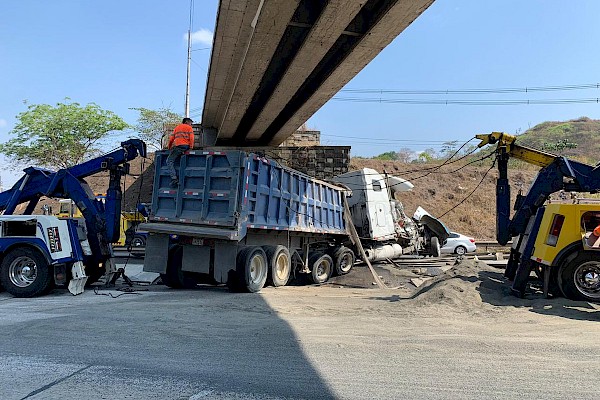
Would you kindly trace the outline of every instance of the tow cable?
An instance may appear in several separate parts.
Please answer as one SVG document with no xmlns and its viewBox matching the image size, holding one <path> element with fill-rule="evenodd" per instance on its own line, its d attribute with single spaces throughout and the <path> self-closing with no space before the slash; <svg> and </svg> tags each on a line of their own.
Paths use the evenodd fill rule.
<svg viewBox="0 0 600 400">
<path fill-rule="evenodd" d="M 115 286 L 118 278 L 122 277 L 127 286 L 125 287 L 115 289 L 116 291 L 120 291 L 121 293 L 115 296 L 110 292 L 104 293 L 100 292 L 100 287 L 95 285 L 94 290 L 94 294 L 99 295 L 109 296 L 112 298 L 117 298 L 123 295 L 127 294 L 131 294 L 140 295 L 142 291 L 148 291 L 148 288 L 133 288 L 134 284 L 131 280 L 125 273 L 124 268 L 118 268 L 114 274 L 111 280 L 104 285 L 106 290 L 110 290 L 110 288 Z"/>
<path fill-rule="evenodd" d="M 352 221 L 350 211 L 347 200 L 345 195 L 343 196 L 344 204 L 344 218 L 350 235 L 350 239 L 357 248 L 362 256 L 363 260 L 367 265 L 378 287 L 382 289 L 390 289 L 392 290 L 401 288 L 400 286 L 396 287 L 388 287 L 379 276 L 375 270 L 367 257 L 361 242 L 360 238 Z"/>
</svg>

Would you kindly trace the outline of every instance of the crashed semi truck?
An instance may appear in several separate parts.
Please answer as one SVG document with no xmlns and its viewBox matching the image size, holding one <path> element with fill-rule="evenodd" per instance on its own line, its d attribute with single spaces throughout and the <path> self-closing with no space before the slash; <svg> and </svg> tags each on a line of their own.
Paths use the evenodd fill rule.
<svg viewBox="0 0 600 400">
<path fill-rule="evenodd" d="M 261 155 L 236 149 L 189 150 L 176 164 L 180 185 L 175 189 L 169 187 L 170 179 L 166 166 L 167 151 L 156 152 L 151 212 L 147 223 L 140 225 L 140 229 L 148 232 L 144 271 L 160 273 L 163 283 L 174 288 L 193 287 L 200 283 L 226 284 L 234 291 L 257 292 L 268 282 L 276 287 L 286 285 L 292 275 L 308 274 L 313 283 L 325 283 L 332 274 L 347 274 L 356 260 L 356 239 L 351 239 L 346 226 L 354 222 L 369 259 L 373 261 L 396 257 L 406 252 L 439 255 L 439 248 L 449 233 L 442 223 L 427 215 L 418 222 L 406 217 L 399 202 L 392 199 L 393 191 L 411 190 L 410 182 L 394 177 L 386 178 L 375 171 L 367 169 L 340 175 L 332 183 L 318 180 Z"/>
</svg>

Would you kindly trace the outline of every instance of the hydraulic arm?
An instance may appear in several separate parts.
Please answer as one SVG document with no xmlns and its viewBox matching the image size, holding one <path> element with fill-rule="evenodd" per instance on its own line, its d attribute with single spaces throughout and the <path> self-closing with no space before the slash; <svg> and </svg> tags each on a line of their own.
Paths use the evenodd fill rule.
<svg viewBox="0 0 600 400">
<path fill-rule="evenodd" d="M 517 144 L 517 137 L 499 132 L 494 132 L 490 134 L 476 135 L 476 138 L 481 140 L 478 147 L 484 146 L 488 144 L 496 144 L 497 161 L 499 173 L 496 192 L 497 202 L 497 222 L 496 233 L 498 242 L 504 245 L 513 237 L 524 233 L 530 217 L 535 215 L 538 208 L 542 206 L 551 194 L 561 190 L 593 193 L 600 190 L 600 168 L 570 160 L 564 157 L 523 146 Z M 511 220 L 510 215 L 510 188 L 507 175 L 508 161 L 510 157 L 516 158 L 540 167 L 541 169 L 526 195 L 518 195 L 514 206 L 515 214 Z"/>
<path fill-rule="evenodd" d="M 129 172 L 129 162 L 139 156 L 146 157 L 146 144 L 138 139 L 131 139 L 121 143 L 121 148 L 101 156 L 69 168 L 59 170 L 55 172 L 35 167 L 30 167 L 24 170 L 25 174 L 10 190 L 0 193 L 0 211 L 4 211 L 4 215 L 13 214 L 18 205 L 24 203 L 28 204 L 23 214 L 31 214 L 42 196 L 68 199 L 72 199 L 83 214 L 88 232 L 88 238 L 95 258 L 101 260 L 109 255 L 110 251 L 107 244 L 118 240 L 120 231 L 121 198 L 122 194 L 120 183 L 122 176 Z M 105 203 L 97 200 L 84 179 L 101 171 L 108 171 L 110 178 Z"/>
</svg>

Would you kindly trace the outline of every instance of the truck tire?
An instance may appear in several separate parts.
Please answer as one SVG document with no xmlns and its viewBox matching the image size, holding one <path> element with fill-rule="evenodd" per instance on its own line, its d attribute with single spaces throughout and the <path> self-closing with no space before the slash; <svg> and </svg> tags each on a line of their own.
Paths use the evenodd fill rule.
<svg viewBox="0 0 600 400">
<path fill-rule="evenodd" d="M 569 261 L 560 268 L 558 275 L 558 281 L 561 292 L 566 297 L 572 300 L 579 300 L 595 302 L 600 302 L 600 256 L 592 252 L 579 252 L 576 257 Z"/>
<path fill-rule="evenodd" d="M 16 297 L 35 297 L 47 293 L 53 287 L 53 276 L 52 271 L 45 257 L 37 250 L 27 247 L 18 247 L 8 252 L 4 257 L 0 266 L 0 282 L 7 292 Z"/>
<path fill-rule="evenodd" d="M 184 271 L 182 271 L 182 264 L 183 248 L 180 246 L 174 246 L 170 251 L 167 264 L 167 269 L 165 274 L 160 274 L 162 282 L 169 287 L 177 289 L 181 288 L 190 289 L 197 287 L 198 282 L 193 273 Z"/>
<path fill-rule="evenodd" d="M 339 276 L 349 273 L 353 266 L 356 259 L 354 252 L 350 249 L 344 246 L 340 246 L 333 254 L 334 264 L 334 272 Z"/>
<path fill-rule="evenodd" d="M 441 253 L 441 249 L 439 241 L 439 238 L 435 236 L 431 236 L 430 241 L 430 253 L 433 257 L 437 258 L 440 257 Z"/>
<path fill-rule="evenodd" d="M 316 253 L 309 257 L 309 264 L 311 268 L 311 280 L 316 284 L 322 284 L 328 281 L 333 271 L 333 259 L 328 254 Z"/>
<path fill-rule="evenodd" d="M 266 256 L 269 268 L 268 269 L 268 278 L 267 276 L 268 283 L 276 287 L 285 286 L 289 280 L 292 266 L 290 252 L 285 246 L 280 245 L 276 246 L 262 246 Z"/>
<path fill-rule="evenodd" d="M 255 293 L 260 291 L 265 285 L 268 273 L 268 265 L 266 253 L 261 247 L 254 246 L 244 248 L 238 253 L 236 263 L 236 270 L 235 274 L 231 274 L 227 284 L 232 291 L 241 292 L 246 292 Z"/>
<path fill-rule="evenodd" d="M 131 247 L 136 248 L 146 247 L 146 240 L 143 236 L 137 235 L 135 235 L 131 242 Z"/>
</svg>

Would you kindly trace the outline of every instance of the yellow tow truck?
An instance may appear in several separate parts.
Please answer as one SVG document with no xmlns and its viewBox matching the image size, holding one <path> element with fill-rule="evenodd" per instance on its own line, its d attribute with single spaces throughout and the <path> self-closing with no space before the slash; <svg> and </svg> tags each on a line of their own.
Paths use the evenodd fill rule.
<svg viewBox="0 0 600 400">
<path fill-rule="evenodd" d="M 509 260 L 504 275 L 513 281 L 512 292 L 523 298 L 531 272 L 535 269 L 544 279 L 544 294 L 562 295 L 573 300 L 600 301 L 600 241 L 594 230 L 600 223 L 600 202 L 596 199 L 567 199 L 551 200 L 550 195 L 554 193 L 596 193 L 600 191 L 600 167 L 588 165 L 546 152 L 519 145 L 517 137 L 500 132 L 495 132 L 476 136 L 481 141 L 478 146 L 482 147 L 488 144 L 495 144 L 499 175 L 496 193 L 497 207 L 496 230 L 497 239 L 500 244 L 505 244 L 512 239 L 513 243 Z M 526 195 L 518 193 L 514 208 L 514 214 L 511 219 L 510 200 L 510 188 L 507 175 L 508 161 L 511 157 L 542 167 Z"/>
<path fill-rule="evenodd" d="M 122 212 L 120 219 L 120 235 L 118 241 L 112 244 L 116 246 L 124 246 L 128 245 L 127 240 L 127 235 L 130 234 L 131 248 L 143 248 L 146 244 L 146 234 L 143 232 L 136 231 L 136 226 L 145 221 L 145 217 L 138 212 Z M 72 200 L 68 199 L 63 199 L 59 201 L 59 211 L 53 215 L 59 218 L 84 218 L 81 212 Z M 105 195 L 97 194 L 95 199 L 103 199 Z"/>
</svg>

